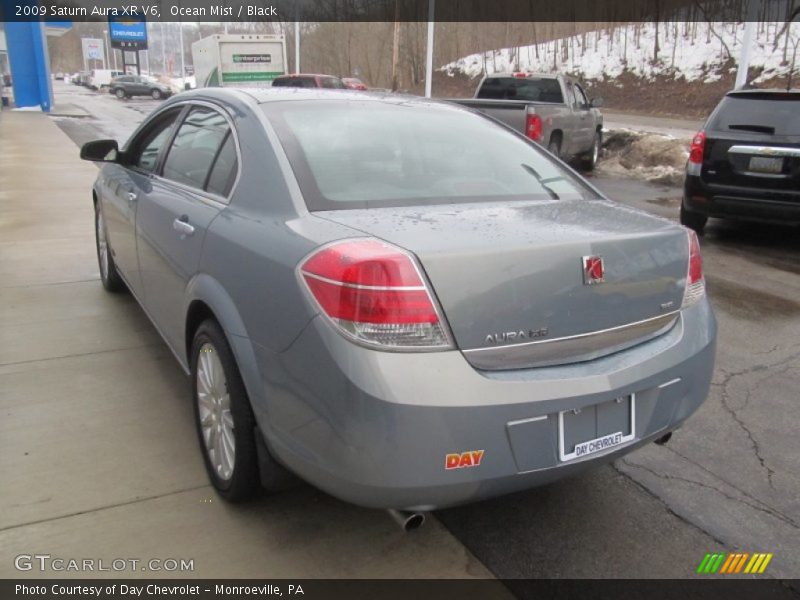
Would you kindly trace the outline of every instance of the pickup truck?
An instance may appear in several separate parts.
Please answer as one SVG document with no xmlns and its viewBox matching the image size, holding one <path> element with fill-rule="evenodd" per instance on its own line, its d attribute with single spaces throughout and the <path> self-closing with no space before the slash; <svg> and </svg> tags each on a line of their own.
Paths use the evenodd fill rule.
<svg viewBox="0 0 800 600">
<path fill-rule="evenodd" d="M 458 99 L 453 102 L 482 112 L 524 134 L 531 139 L 544 146 L 557 157 L 578 157 L 586 170 L 592 170 L 597 163 L 602 143 L 602 115 L 598 109 L 602 104 L 602 98 L 589 99 L 581 85 L 572 78 L 562 75 L 518 73 L 507 73 L 484 76 L 473 99 Z"/>
</svg>

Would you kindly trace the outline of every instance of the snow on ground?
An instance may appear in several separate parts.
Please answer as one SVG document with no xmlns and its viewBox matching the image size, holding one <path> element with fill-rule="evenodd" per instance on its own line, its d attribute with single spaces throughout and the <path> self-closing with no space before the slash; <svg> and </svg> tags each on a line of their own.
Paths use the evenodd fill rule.
<svg viewBox="0 0 800 600">
<path fill-rule="evenodd" d="M 694 81 L 698 80 L 713 81 L 720 78 L 720 70 L 728 59 L 728 52 L 738 61 L 745 27 L 745 23 L 726 23 L 686 22 L 686 23 L 659 23 L 659 62 L 653 61 L 656 26 L 652 23 L 630 24 L 613 29 L 576 35 L 560 40 L 526 46 L 507 48 L 469 55 L 443 66 L 440 70 L 452 75 L 458 72 L 474 77 L 487 73 L 518 71 L 539 72 L 568 72 L 584 79 L 597 80 L 613 79 L 627 70 L 635 75 L 648 78 L 668 74 Z M 773 49 L 775 35 L 783 23 L 766 23 L 759 27 L 750 61 L 751 67 L 764 67 L 764 73 L 754 81 L 788 73 L 789 65 L 782 64 L 784 37 L 780 38 L 777 49 Z M 792 62 L 793 43 L 800 40 L 800 22 L 791 25 L 787 62 Z"/>
<path fill-rule="evenodd" d="M 685 166 L 688 156 L 688 141 L 667 135 L 640 132 L 626 129 L 616 129 L 604 133 L 603 153 L 595 171 L 600 175 L 614 177 L 628 177 L 645 180 L 654 183 L 672 185 L 679 185 L 683 182 Z"/>
</svg>

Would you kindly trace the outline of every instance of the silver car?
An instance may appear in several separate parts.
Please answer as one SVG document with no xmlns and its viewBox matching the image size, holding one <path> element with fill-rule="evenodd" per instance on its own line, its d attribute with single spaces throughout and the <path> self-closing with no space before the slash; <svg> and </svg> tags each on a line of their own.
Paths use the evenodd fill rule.
<svg viewBox="0 0 800 600">
<path fill-rule="evenodd" d="M 99 263 L 103 286 L 110 291 L 130 290 L 191 378 L 199 439 L 210 480 L 222 496 L 235 502 L 253 495 L 261 486 L 276 490 L 293 474 L 342 499 L 365 506 L 418 511 L 464 503 L 540 485 L 618 457 L 677 428 L 707 397 L 714 362 L 716 323 L 706 295 L 697 237 L 682 226 L 611 202 L 568 167 L 523 136 L 463 107 L 413 98 L 344 91 L 207 89 L 180 94 L 161 105 L 119 150 L 113 139 L 91 142 L 82 147 L 82 158 L 104 162 L 93 190 Z"/>
</svg>

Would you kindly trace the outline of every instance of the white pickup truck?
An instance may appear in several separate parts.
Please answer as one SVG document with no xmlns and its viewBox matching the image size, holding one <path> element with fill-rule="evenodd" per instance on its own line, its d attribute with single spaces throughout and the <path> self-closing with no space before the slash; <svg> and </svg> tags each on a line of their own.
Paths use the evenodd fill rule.
<svg viewBox="0 0 800 600">
<path fill-rule="evenodd" d="M 531 139 L 544 146 L 553 154 L 560 157 L 578 157 L 585 169 L 592 170 L 597 162 L 601 148 L 603 120 L 599 108 L 602 104 L 602 98 L 589 99 L 582 85 L 572 78 L 562 75 L 515 73 L 489 75 L 483 78 L 473 99 L 459 99 L 454 102 L 482 112 L 524 134 Z"/>
</svg>

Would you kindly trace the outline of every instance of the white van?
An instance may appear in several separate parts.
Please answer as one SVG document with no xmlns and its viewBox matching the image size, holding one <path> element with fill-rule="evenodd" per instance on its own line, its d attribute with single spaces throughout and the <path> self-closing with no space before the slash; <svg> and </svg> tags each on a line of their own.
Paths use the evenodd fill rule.
<svg viewBox="0 0 800 600">
<path fill-rule="evenodd" d="M 108 87 L 113 79 L 124 74 L 123 71 L 104 69 L 95 69 L 91 71 L 89 76 L 88 87 L 95 90 L 99 90 L 105 87 Z"/>
</svg>

